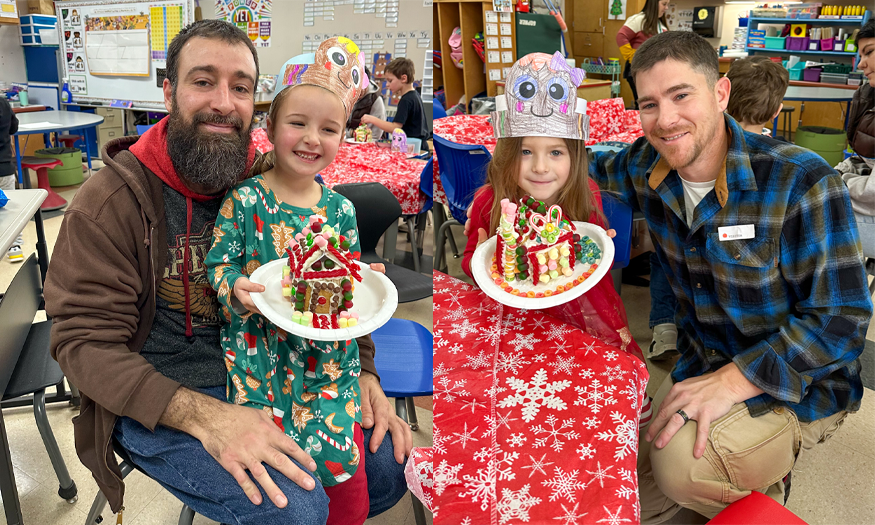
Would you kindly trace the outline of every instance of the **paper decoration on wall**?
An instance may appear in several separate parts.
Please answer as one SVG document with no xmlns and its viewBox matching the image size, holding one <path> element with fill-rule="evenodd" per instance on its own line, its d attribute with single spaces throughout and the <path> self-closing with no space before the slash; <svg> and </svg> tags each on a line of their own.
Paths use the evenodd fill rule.
<svg viewBox="0 0 875 525">
<path fill-rule="evenodd" d="M 380 79 L 384 77 L 386 66 L 390 63 L 392 59 L 392 55 L 389 53 L 376 53 L 374 56 L 374 66 L 372 70 L 374 78 Z"/>
<path fill-rule="evenodd" d="M 608 0 L 609 4 L 608 19 L 611 20 L 626 20 L 626 0 Z"/>
<path fill-rule="evenodd" d="M 505 12 L 509 13 L 512 12 L 513 8 L 512 0 L 493 0 L 493 5 L 494 11 L 499 12 Z"/>
<path fill-rule="evenodd" d="M 345 3 L 353 3 L 353 15 L 367 14 L 371 14 L 378 18 L 384 18 L 386 27 L 398 27 L 399 13 L 399 0 L 350 0 Z M 305 9 L 309 4 L 334 3 L 332 0 L 308 0 L 305 4 Z"/>
<path fill-rule="evenodd" d="M 87 95 L 87 77 L 84 75 L 71 75 L 68 77 L 69 81 L 69 88 L 72 93 L 78 95 Z"/>
<path fill-rule="evenodd" d="M 256 47 L 270 47 L 272 26 L 272 0 L 248 0 L 244 2 L 237 0 L 215 0 L 215 6 L 216 18 L 234 24 L 243 31 L 247 33 L 250 39 Z"/>
<path fill-rule="evenodd" d="M 73 35 L 72 37 L 71 44 L 74 49 L 81 49 L 83 46 L 82 31 L 73 31 Z"/>
<path fill-rule="evenodd" d="M 95 17 L 85 17 L 85 56 L 88 72 L 93 75 L 124 76 L 150 76 L 149 16 L 144 14 Z M 76 48 L 77 32 L 73 31 L 72 48 Z M 76 65 L 76 71 L 85 71 L 84 63 L 81 70 Z"/>
<path fill-rule="evenodd" d="M 81 26 L 82 22 L 82 18 L 80 14 L 78 9 L 74 8 L 75 9 L 64 8 L 66 9 L 61 9 L 61 15 L 65 26 Z"/>
<path fill-rule="evenodd" d="M 586 76 L 582 69 L 570 67 L 561 53 L 557 52 L 553 56 L 542 53 L 534 53 L 524 56 L 512 66 L 507 76 L 505 94 L 496 97 L 496 110 L 490 114 L 495 138 L 537 136 L 543 136 L 586 140 L 588 136 L 588 119 L 585 100 L 577 97 L 577 88 Z"/>
<path fill-rule="evenodd" d="M 183 5 L 166 5 L 164 6 L 150 6 L 151 40 L 151 56 L 152 60 L 166 60 L 169 44 L 182 28 L 183 12 Z"/>
</svg>

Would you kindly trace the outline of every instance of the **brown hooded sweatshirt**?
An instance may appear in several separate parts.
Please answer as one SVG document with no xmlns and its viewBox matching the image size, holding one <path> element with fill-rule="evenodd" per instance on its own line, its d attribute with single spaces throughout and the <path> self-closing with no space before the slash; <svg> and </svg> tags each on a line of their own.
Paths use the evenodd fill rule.
<svg viewBox="0 0 875 525">
<path fill-rule="evenodd" d="M 156 290 L 169 257 L 162 180 L 175 190 L 178 176 L 150 161 L 142 162 L 142 150 L 136 155 L 130 151 L 139 137 L 126 137 L 107 143 L 102 155 L 106 167 L 92 176 L 81 188 L 67 210 L 55 246 L 45 284 L 46 312 L 53 318 L 51 351 L 69 381 L 80 389 L 82 400 L 79 416 L 73 419 L 76 451 L 81 461 L 90 471 L 114 512 L 118 512 L 123 502 L 124 486 L 111 442 L 111 436 L 118 416 L 127 416 L 153 430 L 180 384 L 160 373 L 139 353 L 150 334 L 156 314 Z M 368 336 L 358 339 L 362 369 L 375 374 L 373 341 Z M 191 199 L 205 196 L 186 195 L 190 207 Z M 150 168 L 162 171 L 160 179 Z"/>
</svg>

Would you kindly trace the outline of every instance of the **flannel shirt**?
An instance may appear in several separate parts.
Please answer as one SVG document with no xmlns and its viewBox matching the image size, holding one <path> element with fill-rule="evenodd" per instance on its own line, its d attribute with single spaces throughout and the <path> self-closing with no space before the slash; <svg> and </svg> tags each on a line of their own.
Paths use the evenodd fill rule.
<svg viewBox="0 0 875 525">
<path fill-rule="evenodd" d="M 806 149 L 744 131 L 730 116 L 725 117 L 730 143 L 725 163 L 712 191 L 697 205 L 691 227 L 687 226 L 682 180 L 643 137 L 622 152 L 590 154 L 589 174 L 603 190 L 615 192 L 633 209 L 643 212 L 656 246 L 656 251 L 679 302 L 676 322 L 685 334 L 677 343 L 681 356 L 671 373 L 675 383 L 735 363 L 746 378 L 766 393 L 745 401 L 754 417 L 781 406 L 790 407 L 804 423 L 845 411 L 857 411 L 862 397 L 860 357 L 873 307 L 867 288 L 861 246 L 848 193 L 839 175 L 819 156 Z M 718 227 L 754 224 L 755 238 L 721 241 Z"/>
</svg>

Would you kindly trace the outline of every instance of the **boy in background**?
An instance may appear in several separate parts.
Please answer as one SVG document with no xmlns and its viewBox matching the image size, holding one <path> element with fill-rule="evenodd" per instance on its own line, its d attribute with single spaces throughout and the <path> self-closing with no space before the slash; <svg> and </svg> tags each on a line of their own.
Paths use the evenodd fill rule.
<svg viewBox="0 0 875 525">
<path fill-rule="evenodd" d="M 731 80 L 730 96 L 726 112 L 736 120 L 744 130 L 758 134 L 764 134 L 764 126 L 777 117 L 783 107 L 783 99 L 789 83 L 789 73 L 781 64 L 761 55 L 734 60 L 725 76 Z"/>
<path fill-rule="evenodd" d="M 0 96 L 0 189 L 10 197 L 9 192 L 15 189 L 16 177 L 16 168 L 12 150 L 12 138 L 18 129 L 18 120 L 5 96 Z M 15 263 L 23 262 L 23 255 L 21 247 L 23 243 L 22 236 L 21 233 L 8 251 L 8 261 Z"/>
<path fill-rule="evenodd" d="M 361 124 L 373 125 L 388 134 L 399 128 L 403 130 L 407 137 L 420 139 L 424 142 L 428 134 L 425 118 L 425 114 L 420 96 L 414 89 L 412 85 L 415 73 L 414 63 L 409 58 L 396 58 L 386 66 L 385 77 L 388 82 L 388 90 L 401 95 L 393 121 L 391 122 L 377 118 L 372 115 L 365 115 L 361 117 Z"/>
</svg>

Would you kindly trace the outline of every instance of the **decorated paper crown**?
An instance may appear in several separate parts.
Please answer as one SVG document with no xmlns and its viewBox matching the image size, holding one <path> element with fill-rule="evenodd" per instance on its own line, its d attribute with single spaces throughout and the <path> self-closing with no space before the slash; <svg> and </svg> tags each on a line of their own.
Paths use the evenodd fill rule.
<svg viewBox="0 0 875 525">
<path fill-rule="evenodd" d="M 288 60 L 281 68 L 279 77 L 280 91 L 284 86 L 313 85 L 325 88 L 336 94 L 341 100 L 348 115 L 360 97 L 368 88 L 369 80 L 364 70 L 365 66 L 364 54 L 352 40 L 344 37 L 334 37 L 322 42 L 315 53 L 299 55 Z"/>
<path fill-rule="evenodd" d="M 495 138 L 542 136 L 586 140 L 588 136 L 589 118 L 586 113 L 586 100 L 577 97 L 577 87 L 586 76 L 582 69 L 570 67 L 560 53 L 556 52 L 553 56 L 543 53 L 532 53 L 521 58 L 513 66 L 507 76 L 505 94 L 496 97 L 496 110 L 490 114 Z"/>
</svg>

